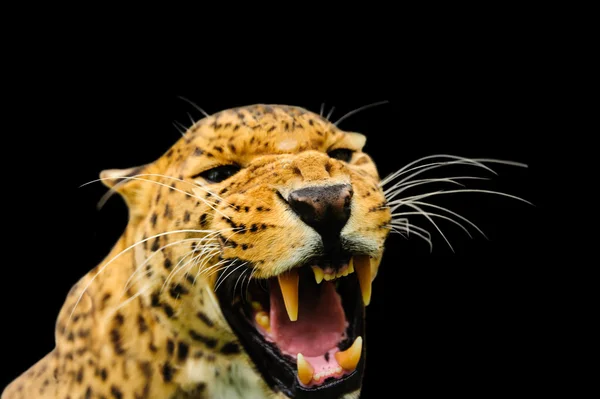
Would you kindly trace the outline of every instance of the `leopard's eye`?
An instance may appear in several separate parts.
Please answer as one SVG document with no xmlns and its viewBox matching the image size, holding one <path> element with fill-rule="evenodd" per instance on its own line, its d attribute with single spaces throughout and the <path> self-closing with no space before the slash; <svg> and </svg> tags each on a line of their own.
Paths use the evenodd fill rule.
<svg viewBox="0 0 600 399">
<path fill-rule="evenodd" d="M 347 149 L 337 149 L 328 153 L 329 157 L 345 162 L 350 162 L 354 153 L 354 151 Z"/>
<path fill-rule="evenodd" d="M 229 178 L 239 172 L 241 168 L 236 165 L 224 165 L 222 166 L 216 167 L 203 172 L 193 177 L 196 178 L 202 178 L 210 183 L 218 183 L 223 181 Z"/>
</svg>

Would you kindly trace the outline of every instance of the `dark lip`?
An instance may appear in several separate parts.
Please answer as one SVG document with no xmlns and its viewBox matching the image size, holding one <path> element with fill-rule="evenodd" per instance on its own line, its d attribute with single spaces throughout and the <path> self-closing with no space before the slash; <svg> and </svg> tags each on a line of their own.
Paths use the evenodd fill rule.
<svg viewBox="0 0 600 399">
<path fill-rule="evenodd" d="M 226 279 L 216 292 L 224 316 L 265 381 L 274 391 L 283 393 L 290 398 L 299 399 L 316 399 L 337 398 L 360 389 L 364 372 L 366 353 L 365 320 L 365 310 L 360 293 L 357 276 L 354 274 L 339 280 L 338 292 L 342 297 L 344 311 L 349 324 L 347 332 L 348 338 L 339 345 L 340 350 L 347 350 L 358 336 L 362 336 L 364 341 L 361 359 L 357 369 L 351 374 L 340 379 L 329 381 L 316 388 L 305 388 L 298 382 L 295 362 L 280 353 L 279 349 L 274 344 L 267 342 L 250 321 L 245 312 L 245 301 L 232 301 L 232 292 L 241 270 L 234 273 Z"/>
</svg>

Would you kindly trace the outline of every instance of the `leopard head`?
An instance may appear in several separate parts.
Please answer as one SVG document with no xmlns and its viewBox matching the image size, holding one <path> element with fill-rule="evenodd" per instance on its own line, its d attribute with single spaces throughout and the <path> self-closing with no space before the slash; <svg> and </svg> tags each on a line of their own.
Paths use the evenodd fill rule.
<svg viewBox="0 0 600 399">
<path fill-rule="evenodd" d="M 391 227 L 391 216 L 374 162 L 363 150 L 366 139 L 362 134 L 342 131 L 321 116 L 297 107 L 257 105 L 224 111 L 195 123 L 177 143 L 155 162 L 138 168 L 104 171 L 101 177 L 112 189 L 121 193 L 129 205 L 130 221 L 126 234 L 134 247 L 136 271 L 130 280 L 131 290 L 153 309 L 161 323 L 182 339 L 204 348 L 212 356 L 239 356 L 256 370 L 270 390 L 292 397 L 339 397 L 360 390 L 366 357 L 365 312 L 371 297 L 371 285 L 377 273 Z"/>
</svg>

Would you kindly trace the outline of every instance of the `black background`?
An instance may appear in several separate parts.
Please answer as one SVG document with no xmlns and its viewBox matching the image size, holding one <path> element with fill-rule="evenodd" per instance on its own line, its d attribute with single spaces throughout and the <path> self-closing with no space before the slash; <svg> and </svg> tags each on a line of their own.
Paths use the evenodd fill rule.
<svg viewBox="0 0 600 399">
<path fill-rule="evenodd" d="M 185 96 L 211 113 L 227 108 L 256 103 L 296 104 L 317 112 L 322 102 L 336 107 L 333 119 L 370 102 L 388 98 L 392 103 L 366 111 L 342 123 L 342 128 L 363 133 L 368 137 L 366 151 L 373 155 L 383 177 L 413 160 L 433 153 L 510 160 L 529 164 L 529 169 L 498 166 L 499 177 L 473 186 L 514 194 L 535 203 L 535 207 L 509 199 L 481 194 L 463 194 L 441 198 L 436 202 L 468 217 L 487 233 L 489 241 L 473 232 L 473 240 L 452 224 L 439 222 L 456 252 L 451 252 L 440 235 L 423 218 L 413 217 L 412 221 L 431 230 L 434 237 L 433 254 L 421 240 L 391 236 L 374 290 L 373 302 L 368 311 L 368 362 L 364 397 L 375 397 L 374 391 L 394 384 L 405 392 L 478 394 L 523 392 L 522 384 L 539 381 L 539 366 L 547 361 L 545 330 L 541 327 L 548 311 L 545 282 L 547 261 L 542 257 L 540 223 L 545 206 L 541 186 L 546 170 L 540 158 L 546 132 L 539 125 L 540 115 L 528 93 L 506 81 L 501 82 L 482 79 L 449 90 L 429 88 L 418 96 L 397 94 L 385 97 L 303 100 L 280 96 L 241 98 L 232 94 L 228 100 L 217 100 L 199 91 L 142 92 L 114 84 L 77 87 L 77 82 L 42 93 L 16 104 L 21 113 L 12 117 L 11 134 L 5 148 L 6 154 L 18 153 L 19 161 L 3 160 L 8 177 L 4 229 L 11 233 L 2 240 L 6 256 L 2 291 L 3 317 L 13 328 L 2 329 L 10 346 L 3 349 L 11 360 L 1 375 L 2 387 L 53 348 L 54 321 L 70 287 L 106 255 L 126 224 L 127 212 L 121 200 L 115 197 L 99 212 L 95 205 L 106 190 L 99 182 L 79 189 L 80 185 L 96 178 L 102 169 L 131 167 L 149 162 L 162 155 L 180 136 L 172 122 L 190 123 L 187 113 L 200 119 L 200 113 L 176 96 Z"/>
</svg>

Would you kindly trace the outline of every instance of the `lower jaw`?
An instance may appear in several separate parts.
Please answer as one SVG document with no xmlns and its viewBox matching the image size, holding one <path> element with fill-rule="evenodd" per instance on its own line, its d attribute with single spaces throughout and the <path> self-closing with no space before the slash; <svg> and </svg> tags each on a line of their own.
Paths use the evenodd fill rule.
<svg viewBox="0 0 600 399">
<path fill-rule="evenodd" d="M 273 391 L 281 392 L 290 398 L 313 399 L 338 398 L 350 393 L 360 390 L 363 378 L 367 343 L 363 343 L 361 358 L 356 370 L 349 372 L 343 370 L 330 376 L 324 376 L 311 384 L 305 385 L 298 380 L 296 361 L 290 356 L 282 353 L 275 343 L 270 342 L 258 331 L 244 310 L 244 301 L 232 301 L 231 293 L 235 287 L 226 287 L 226 281 L 217 293 L 221 306 L 222 312 L 258 371 Z M 361 297 L 357 295 L 358 285 L 356 278 L 348 278 L 340 282 L 338 292 L 345 299 L 344 308 L 345 315 L 349 325 L 346 334 L 347 338 L 338 344 L 338 348 L 334 348 L 331 352 L 348 350 L 358 336 L 365 338 L 364 317 L 364 307 Z M 235 277 L 226 280 L 235 282 Z"/>
</svg>

